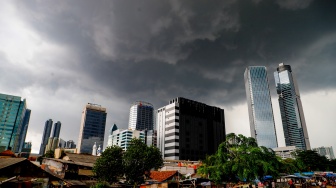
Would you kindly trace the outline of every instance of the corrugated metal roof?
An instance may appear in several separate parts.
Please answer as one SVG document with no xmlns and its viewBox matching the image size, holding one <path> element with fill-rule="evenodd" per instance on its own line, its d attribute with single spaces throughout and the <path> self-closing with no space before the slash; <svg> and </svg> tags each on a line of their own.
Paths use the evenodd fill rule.
<svg viewBox="0 0 336 188">
<path fill-rule="evenodd" d="M 25 158 L 0 158 L 0 169 L 2 169 L 17 163 L 19 163 L 25 160 L 28 160 Z"/>
<path fill-rule="evenodd" d="M 72 161 L 77 164 L 82 163 L 86 164 L 89 163 L 93 163 L 91 164 L 95 163 L 95 162 L 99 157 L 97 156 L 82 154 L 66 153 L 66 154 L 69 158 L 70 161 Z"/>
</svg>

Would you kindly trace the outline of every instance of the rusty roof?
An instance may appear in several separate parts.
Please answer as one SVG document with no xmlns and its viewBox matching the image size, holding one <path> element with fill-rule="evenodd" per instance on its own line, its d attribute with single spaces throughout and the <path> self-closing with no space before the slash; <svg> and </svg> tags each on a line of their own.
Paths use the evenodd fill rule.
<svg viewBox="0 0 336 188">
<path fill-rule="evenodd" d="M 150 178 L 151 178 L 160 182 L 162 182 L 170 178 L 179 172 L 177 171 L 151 171 L 150 174 Z"/>
</svg>

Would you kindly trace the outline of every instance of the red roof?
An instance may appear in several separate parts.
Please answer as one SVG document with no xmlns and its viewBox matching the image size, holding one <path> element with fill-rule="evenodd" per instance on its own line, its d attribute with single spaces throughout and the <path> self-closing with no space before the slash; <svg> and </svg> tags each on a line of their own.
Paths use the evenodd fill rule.
<svg viewBox="0 0 336 188">
<path fill-rule="evenodd" d="M 0 152 L 0 156 L 7 156 L 16 157 L 16 155 L 10 150 L 6 150 L 2 152 Z"/>
<path fill-rule="evenodd" d="M 162 182 L 172 177 L 179 172 L 175 171 L 151 171 L 150 174 L 150 178 L 156 180 L 160 182 Z"/>
</svg>

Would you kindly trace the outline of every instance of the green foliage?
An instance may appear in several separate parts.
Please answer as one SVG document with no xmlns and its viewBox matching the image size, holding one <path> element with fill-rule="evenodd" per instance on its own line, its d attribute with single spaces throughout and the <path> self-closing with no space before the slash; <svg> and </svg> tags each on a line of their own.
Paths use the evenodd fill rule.
<svg viewBox="0 0 336 188">
<path fill-rule="evenodd" d="M 281 163 L 280 172 L 288 174 L 292 174 L 296 172 L 299 172 L 299 168 L 300 164 L 298 164 L 296 160 L 291 158 L 286 158 L 288 159 L 281 160 Z"/>
<path fill-rule="evenodd" d="M 299 170 L 302 171 L 323 171 L 330 170 L 330 167 L 332 167 L 328 164 L 331 164 L 329 160 L 324 156 L 320 156 L 316 151 L 309 150 L 303 151 L 305 150 L 298 150 L 294 152 L 294 153 L 298 166 Z"/>
<path fill-rule="evenodd" d="M 108 183 L 104 182 L 98 182 L 98 183 L 92 186 L 89 187 L 91 188 L 109 188 L 110 186 Z"/>
<path fill-rule="evenodd" d="M 95 173 L 99 180 L 104 181 L 111 183 L 118 182 L 119 178 L 123 176 L 123 166 L 122 162 L 123 152 L 122 148 L 121 148 L 117 146 L 113 146 L 111 147 L 107 147 L 103 153 L 101 155 L 96 161 L 93 167 L 93 172 Z"/>
<path fill-rule="evenodd" d="M 54 151 L 52 150 L 47 151 L 44 155 L 44 157 L 49 158 L 54 158 Z"/>
<path fill-rule="evenodd" d="M 125 172 L 126 180 L 129 184 L 136 185 L 134 186 L 139 185 L 144 182 L 144 176 L 145 174 L 149 175 L 151 169 L 155 169 L 159 168 L 163 166 L 163 160 L 160 152 L 158 148 L 154 147 L 153 146 L 149 147 L 140 139 L 132 139 L 128 148 L 123 157 L 123 163 Z"/>
<path fill-rule="evenodd" d="M 258 147 L 258 146 L 254 138 L 246 137 L 242 135 L 238 135 L 238 136 L 233 133 L 226 135 L 226 141 L 221 144 L 215 154 L 207 157 L 203 162 L 202 166 L 199 168 L 199 172 L 204 176 L 208 176 L 208 178 L 218 183 L 225 181 L 237 181 L 236 176 L 238 176 L 240 180 L 244 180 L 251 181 L 257 178 L 260 178 L 266 175 L 270 175 L 274 177 L 278 176 L 280 167 L 281 165 L 280 160 L 275 154 L 273 150 L 263 147 Z"/>
<path fill-rule="evenodd" d="M 36 159 L 38 160 L 37 161 L 41 162 L 39 163 L 42 164 L 43 158 L 54 158 L 54 151 L 52 150 L 47 151 L 45 154 L 44 154 Z"/>
</svg>

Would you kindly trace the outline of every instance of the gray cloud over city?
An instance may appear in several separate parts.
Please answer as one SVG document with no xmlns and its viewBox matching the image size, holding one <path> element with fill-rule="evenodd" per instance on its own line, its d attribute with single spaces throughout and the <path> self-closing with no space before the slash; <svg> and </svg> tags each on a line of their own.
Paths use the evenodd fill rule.
<svg viewBox="0 0 336 188">
<path fill-rule="evenodd" d="M 33 110 L 27 139 L 33 139 L 33 150 L 38 150 L 45 121 L 50 118 L 62 122 L 61 138 L 77 140 L 82 109 L 87 102 L 98 103 L 108 109 L 107 130 L 115 123 L 122 128 L 127 128 L 129 108 L 133 101 L 142 100 L 150 102 L 157 108 L 167 104 L 170 99 L 180 96 L 224 108 L 226 112 L 227 132 L 234 131 L 249 134 L 248 118 L 243 74 L 246 66 L 261 65 L 267 66 L 274 111 L 277 120 L 279 116 L 273 74 L 278 64 L 283 62 L 292 66 L 293 72 L 298 81 L 312 146 L 317 146 L 336 144 L 336 140 L 332 138 L 323 141 L 319 140 L 320 134 L 332 135 L 326 132 L 336 131 L 334 124 L 336 120 L 332 113 L 336 111 L 336 73 L 336 23 L 336 3 L 332 1 L 308 1 L 300 0 L 268 1 L 264 0 L 244 1 L 176 1 L 157 1 L 153 0 L 125 1 L 9 1 L 0 3 L 0 92 L 21 96 L 27 99 L 28 107 Z M 278 138 L 284 139 L 282 133 L 278 131 Z M 278 119 L 277 128 L 281 130 L 281 123 Z"/>
</svg>

